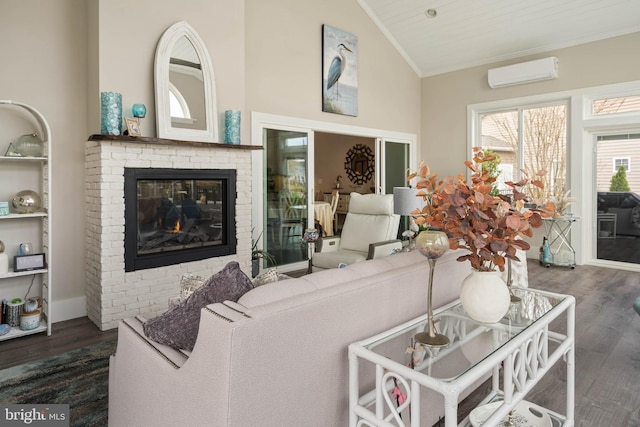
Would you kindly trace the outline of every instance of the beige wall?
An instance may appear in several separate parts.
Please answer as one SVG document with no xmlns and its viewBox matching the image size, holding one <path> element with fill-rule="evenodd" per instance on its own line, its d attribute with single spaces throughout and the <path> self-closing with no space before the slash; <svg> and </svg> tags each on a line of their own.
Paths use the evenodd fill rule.
<svg viewBox="0 0 640 427">
<path fill-rule="evenodd" d="M 87 138 L 86 124 L 87 120 L 86 100 L 87 86 L 87 40 L 86 7 L 84 0 L 58 0 L 50 1 L 28 0 L 5 0 L 0 7 L 0 59 L 0 97 L 32 105 L 44 115 L 49 123 L 52 135 L 53 167 L 52 189 L 54 196 L 52 203 L 53 256 L 50 260 L 52 265 L 53 300 L 58 301 L 83 297 L 84 293 L 84 164 L 84 142 Z M 6 135 L 0 123 L 0 150 L 16 135 Z M 53 316 L 64 315 L 62 308 L 57 312 L 53 304 Z"/>
<path fill-rule="evenodd" d="M 131 104 L 144 103 L 147 107 L 147 117 L 142 123 L 142 136 L 156 136 L 155 119 L 154 63 L 156 46 L 164 31 L 173 24 L 183 20 L 189 23 L 200 36 L 208 50 L 212 61 L 216 83 L 219 130 L 219 140 L 223 141 L 224 111 L 230 109 L 245 111 L 244 1 L 206 0 L 103 0 L 98 3 L 98 52 L 98 89 L 89 93 L 89 105 L 99 105 L 99 91 L 115 91 L 123 94 L 123 111 L 131 117 Z M 99 109 L 90 124 L 90 133 L 99 133 Z M 241 139 L 248 138 L 249 132 L 242 132 Z"/>
<path fill-rule="evenodd" d="M 510 61 L 481 66 L 422 79 L 422 108 L 421 157 L 442 176 L 464 172 L 463 162 L 469 157 L 467 151 L 467 105 L 493 101 L 629 81 L 638 79 L 640 67 L 640 57 L 637 53 L 640 48 L 640 32 L 632 34 Z M 507 65 L 555 55 L 559 60 L 559 79 L 491 90 L 487 82 L 487 70 L 499 66 Z"/>
<path fill-rule="evenodd" d="M 299 0 L 246 0 L 246 78 L 247 110 L 364 127 L 419 134 L 420 121 L 420 80 L 365 13 L 355 0 L 325 0 L 321 1 Z M 327 24 L 358 36 L 358 74 L 359 84 L 358 118 L 322 112 L 322 24 Z"/>
</svg>

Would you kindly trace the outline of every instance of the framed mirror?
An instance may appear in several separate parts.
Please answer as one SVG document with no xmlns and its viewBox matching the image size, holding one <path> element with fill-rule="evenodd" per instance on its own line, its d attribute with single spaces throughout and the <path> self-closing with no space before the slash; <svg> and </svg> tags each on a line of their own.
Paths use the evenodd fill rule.
<svg viewBox="0 0 640 427">
<path fill-rule="evenodd" d="M 345 160 L 344 168 L 347 175 L 352 182 L 357 185 L 362 185 L 369 181 L 373 178 L 375 170 L 375 157 L 370 147 L 362 144 L 357 144 L 348 150 Z"/>
<path fill-rule="evenodd" d="M 205 45 L 197 33 L 188 23 L 181 21 L 168 28 L 158 43 L 155 59 L 156 125 L 158 138 L 172 139 L 189 141 L 218 142 L 218 123 L 217 116 L 215 82 L 212 63 Z"/>
</svg>

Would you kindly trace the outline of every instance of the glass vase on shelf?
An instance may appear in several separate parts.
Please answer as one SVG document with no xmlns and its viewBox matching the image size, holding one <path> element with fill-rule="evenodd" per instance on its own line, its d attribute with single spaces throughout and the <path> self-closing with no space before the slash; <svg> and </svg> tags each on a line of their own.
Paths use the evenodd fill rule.
<svg viewBox="0 0 640 427">
<path fill-rule="evenodd" d="M 434 272 L 437 260 L 445 254 L 450 248 L 448 236 L 444 232 L 435 230 L 427 230 L 419 233 L 415 239 L 415 245 L 420 254 L 426 257 L 430 266 L 427 296 L 427 324 L 425 328 L 425 332 L 418 333 L 415 337 L 416 341 L 422 344 L 433 347 L 443 347 L 448 345 L 450 341 L 448 337 L 438 332 L 436 328 L 433 316 L 432 295 Z"/>
</svg>

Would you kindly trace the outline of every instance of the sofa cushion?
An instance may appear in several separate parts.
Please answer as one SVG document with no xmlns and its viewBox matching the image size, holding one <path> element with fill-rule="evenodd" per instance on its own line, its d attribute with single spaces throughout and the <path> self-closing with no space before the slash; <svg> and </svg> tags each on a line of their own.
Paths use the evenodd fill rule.
<svg viewBox="0 0 640 427">
<path fill-rule="evenodd" d="M 253 278 L 252 281 L 253 286 L 255 287 L 270 283 L 275 282 L 279 280 L 279 275 L 276 268 L 271 268 Z"/>
<path fill-rule="evenodd" d="M 240 297 L 253 288 L 251 281 L 241 270 L 239 264 L 234 261 L 228 263 L 221 271 L 211 276 L 201 287 L 196 290 L 183 302 L 157 317 L 146 321 L 143 326 L 145 335 L 150 339 L 177 349 L 193 350 L 197 338 L 201 311 L 207 305 L 228 300 L 236 302 Z"/>
</svg>

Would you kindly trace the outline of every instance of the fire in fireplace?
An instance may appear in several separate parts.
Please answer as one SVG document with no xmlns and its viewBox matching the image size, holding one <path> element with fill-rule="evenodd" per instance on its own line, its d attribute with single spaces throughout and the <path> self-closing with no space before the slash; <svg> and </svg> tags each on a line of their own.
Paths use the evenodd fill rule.
<svg viewBox="0 0 640 427">
<path fill-rule="evenodd" d="M 236 171 L 231 169 L 197 169 L 125 168 L 125 271 L 132 271 L 193 261 L 236 253 L 235 207 L 236 193 Z"/>
</svg>

